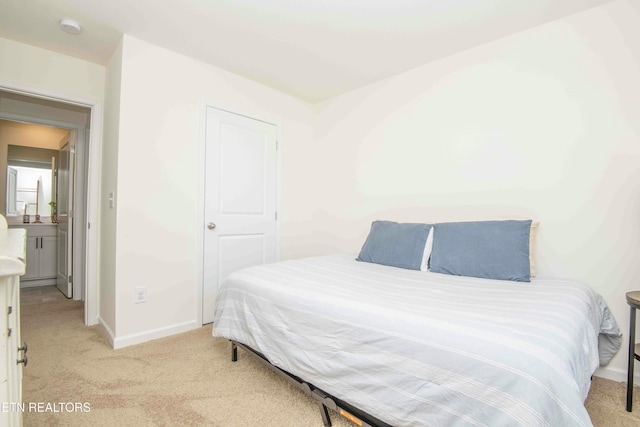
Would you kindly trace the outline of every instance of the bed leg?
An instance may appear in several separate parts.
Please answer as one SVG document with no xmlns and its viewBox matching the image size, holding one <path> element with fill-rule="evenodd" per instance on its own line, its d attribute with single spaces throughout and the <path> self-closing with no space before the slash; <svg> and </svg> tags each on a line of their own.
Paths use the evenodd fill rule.
<svg viewBox="0 0 640 427">
<path fill-rule="evenodd" d="M 236 362 L 238 359 L 237 345 L 235 342 L 231 341 L 231 360 L 232 362 Z"/>
<path fill-rule="evenodd" d="M 328 409 L 322 402 L 317 403 L 319 404 L 320 409 L 323 422 L 325 427 L 331 427 L 332 425 L 329 414 Z"/>
</svg>

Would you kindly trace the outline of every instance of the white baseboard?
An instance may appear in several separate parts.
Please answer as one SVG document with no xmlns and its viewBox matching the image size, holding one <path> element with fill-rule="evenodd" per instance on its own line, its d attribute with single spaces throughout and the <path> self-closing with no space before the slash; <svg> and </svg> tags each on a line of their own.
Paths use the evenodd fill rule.
<svg viewBox="0 0 640 427">
<path fill-rule="evenodd" d="M 593 375 L 618 382 L 627 382 L 627 371 L 615 368 L 605 367 L 600 367 Z M 640 362 L 636 361 L 635 364 L 636 369 L 634 375 L 634 385 L 640 386 Z"/>
<path fill-rule="evenodd" d="M 114 349 L 118 349 L 160 338 L 166 337 L 172 335 L 189 331 L 197 328 L 201 326 L 195 320 L 166 327 L 120 337 L 116 337 L 112 341 L 112 345 Z"/>
<path fill-rule="evenodd" d="M 103 320 L 99 315 L 98 318 L 98 324 L 102 327 L 103 331 L 107 337 L 113 349 L 114 344 L 115 336 L 114 334 L 109 327 Z"/>
</svg>

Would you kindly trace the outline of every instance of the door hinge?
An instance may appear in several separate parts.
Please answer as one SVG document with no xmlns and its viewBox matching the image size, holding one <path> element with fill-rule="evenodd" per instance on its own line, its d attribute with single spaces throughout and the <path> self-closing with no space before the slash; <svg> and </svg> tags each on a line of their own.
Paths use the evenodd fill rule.
<svg viewBox="0 0 640 427">
<path fill-rule="evenodd" d="M 73 283 L 72 279 L 72 275 L 69 275 L 68 278 L 68 282 L 69 284 Z"/>
<path fill-rule="evenodd" d="M 275 221 L 279 220 L 278 219 L 278 213 L 276 210 L 275 215 Z"/>
<path fill-rule="evenodd" d="M 279 142 L 280 141 L 276 140 L 276 152 L 279 148 Z"/>
</svg>

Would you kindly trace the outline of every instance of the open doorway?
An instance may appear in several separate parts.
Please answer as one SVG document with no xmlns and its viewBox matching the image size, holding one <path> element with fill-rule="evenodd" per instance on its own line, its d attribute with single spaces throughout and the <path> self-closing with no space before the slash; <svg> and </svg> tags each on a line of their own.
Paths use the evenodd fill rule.
<svg viewBox="0 0 640 427">
<path fill-rule="evenodd" d="M 47 271 L 47 254 L 37 254 L 45 258 L 44 272 L 37 277 L 44 280 L 53 279 L 66 296 L 85 301 L 85 324 L 93 324 L 95 315 L 87 316 L 87 294 L 96 294 L 95 289 L 89 290 L 87 276 L 87 231 L 90 225 L 88 218 L 88 181 L 92 107 L 72 104 L 10 91 L 0 90 L 0 152 L 4 154 L 0 158 L 0 210 L 7 218 L 10 224 L 35 228 L 36 215 L 30 211 L 37 208 L 39 221 L 37 231 L 47 233 L 46 228 L 55 229 L 55 237 L 48 236 L 50 240 L 46 246 L 44 238 L 34 240 L 36 249 L 49 248 L 55 244 L 55 274 L 52 278 L 51 268 Z M 35 199 L 35 207 L 28 194 L 32 187 L 19 188 L 24 192 L 12 194 L 12 174 L 9 163 L 16 164 L 21 155 L 15 153 L 40 149 L 51 149 L 58 155 L 52 156 L 51 179 L 38 182 L 35 190 L 38 196 L 44 192 L 45 181 L 52 187 L 49 201 Z M 43 147 L 44 141 L 38 134 L 56 130 L 65 135 L 49 147 Z M 30 218 L 29 224 L 23 224 L 27 214 Z M 32 280 L 24 282 L 35 284 L 40 282 Z M 9 156 L 10 145 L 13 149 Z M 18 200 L 24 201 L 19 205 Z"/>
</svg>

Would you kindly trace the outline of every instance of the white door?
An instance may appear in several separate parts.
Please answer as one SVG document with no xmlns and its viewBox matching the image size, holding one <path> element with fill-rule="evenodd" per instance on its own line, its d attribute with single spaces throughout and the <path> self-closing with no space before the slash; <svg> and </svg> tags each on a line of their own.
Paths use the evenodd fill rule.
<svg viewBox="0 0 640 427">
<path fill-rule="evenodd" d="M 57 175 L 57 190 L 56 203 L 59 223 L 57 229 L 57 288 L 68 298 L 72 298 L 72 285 L 71 281 L 73 240 L 73 204 L 74 169 L 75 161 L 74 157 L 75 151 L 76 131 L 71 131 L 69 136 L 62 140 L 60 144 L 59 159 L 59 163 Z"/>
<path fill-rule="evenodd" d="M 277 140 L 277 127 L 271 124 L 207 106 L 206 125 L 205 193 L 203 283 L 203 323 L 213 322 L 214 304 L 219 284 L 232 272 L 242 268 L 276 261 Z"/>
</svg>

